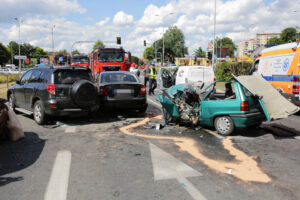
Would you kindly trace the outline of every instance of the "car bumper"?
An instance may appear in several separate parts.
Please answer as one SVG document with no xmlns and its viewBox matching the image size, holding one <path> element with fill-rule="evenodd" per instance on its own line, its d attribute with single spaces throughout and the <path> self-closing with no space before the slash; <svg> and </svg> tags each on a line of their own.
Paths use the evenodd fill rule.
<svg viewBox="0 0 300 200">
<path fill-rule="evenodd" d="M 235 125 L 235 127 L 242 128 L 244 128 L 252 126 L 257 126 L 261 124 L 262 122 L 266 120 L 266 118 L 264 114 L 260 112 L 256 112 L 254 113 L 238 114 L 230 115 Z"/>
<path fill-rule="evenodd" d="M 63 109 L 58 107 L 55 108 L 50 106 L 51 104 L 54 105 L 54 104 L 56 105 L 58 104 L 56 100 L 51 99 L 44 105 L 45 109 L 45 113 L 52 116 L 75 116 L 73 115 L 77 116 L 84 115 L 93 112 L 97 111 L 99 109 L 99 105 L 96 104 L 91 106 L 88 108 L 82 109 L 84 108 L 67 108 Z"/>
</svg>

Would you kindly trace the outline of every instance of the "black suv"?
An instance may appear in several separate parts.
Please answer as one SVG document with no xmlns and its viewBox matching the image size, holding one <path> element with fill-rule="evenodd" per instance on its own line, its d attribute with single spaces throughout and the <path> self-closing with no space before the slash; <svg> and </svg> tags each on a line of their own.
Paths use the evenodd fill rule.
<svg viewBox="0 0 300 200">
<path fill-rule="evenodd" d="M 16 84 L 10 87 L 7 92 L 7 98 L 9 102 L 9 106 L 13 109 L 29 114 L 33 114 L 35 120 L 37 124 L 43 124 L 47 122 L 48 116 L 62 116 L 69 115 L 75 112 L 84 113 L 91 113 L 98 110 L 98 106 L 96 102 L 97 96 L 97 88 L 94 83 L 90 70 L 82 67 L 57 67 L 48 66 L 44 67 L 40 67 L 29 70 L 23 75 L 21 79 L 16 81 Z"/>
</svg>

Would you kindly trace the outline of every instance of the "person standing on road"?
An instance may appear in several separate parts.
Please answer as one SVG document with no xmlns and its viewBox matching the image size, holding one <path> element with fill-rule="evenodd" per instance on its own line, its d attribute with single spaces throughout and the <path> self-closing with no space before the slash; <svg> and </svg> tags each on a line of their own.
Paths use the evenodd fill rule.
<svg viewBox="0 0 300 200">
<path fill-rule="evenodd" d="M 151 92 L 154 96 L 154 91 L 157 86 L 157 82 L 156 80 L 157 76 L 157 72 L 155 68 L 155 66 L 156 65 L 152 64 L 150 69 L 149 78 L 149 95 L 151 95 Z"/>
<path fill-rule="evenodd" d="M 147 86 L 147 82 L 149 81 L 149 67 L 150 66 L 146 65 L 143 71 L 144 79 L 144 85 Z"/>
</svg>

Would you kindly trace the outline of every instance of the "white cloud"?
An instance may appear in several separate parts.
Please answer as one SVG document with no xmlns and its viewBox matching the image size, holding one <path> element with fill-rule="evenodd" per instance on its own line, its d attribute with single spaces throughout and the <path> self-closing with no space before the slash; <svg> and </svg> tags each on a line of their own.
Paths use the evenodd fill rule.
<svg viewBox="0 0 300 200">
<path fill-rule="evenodd" d="M 116 14 L 113 19 L 113 23 L 116 25 L 128 25 L 132 24 L 134 20 L 132 15 L 126 14 L 125 12 L 121 11 L 120 11 L 117 13 Z"/>
<path fill-rule="evenodd" d="M 104 18 L 106 19 L 100 21 L 95 24 L 98 26 L 103 26 L 109 22 L 110 18 L 108 17 Z"/>
<path fill-rule="evenodd" d="M 24 18 L 36 16 L 58 16 L 65 15 L 71 12 L 79 13 L 83 13 L 87 10 L 78 4 L 77 0 L 21 0 L 23 1 L 17 0 L 2 0 L 0 8 L 0 22 L 12 22 L 15 17 L 24 17 Z"/>
</svg>

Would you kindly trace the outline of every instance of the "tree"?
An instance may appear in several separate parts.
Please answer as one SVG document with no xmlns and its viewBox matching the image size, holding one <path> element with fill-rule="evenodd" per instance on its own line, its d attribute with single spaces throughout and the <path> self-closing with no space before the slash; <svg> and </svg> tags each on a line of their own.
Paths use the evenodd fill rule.
<svg viewBox="0 0 300 200">
<path fill-rule="evenodd" d="M 203 58 L 207 55 L 206 54 L 202 49 L 200 46 L 199 48 L 194 51 L 195 57 Z"/>
<path fill-rule="evenodd" d="M 283 44 L 284 42 L 280 39 L 282 38 L 274 37 L 272 38 L 270 38 L 267 43 L 267 45 L 272 45 Z"/>
<path fill-rule="evenodd" d="M 299 35 L 297 34 L 297 30 L 295 28 L 291 27 L 285 29 L 281 32 L 280 39 L 285 43 L 295 42 L 297 38 Z"/>
<path fill-rule="evenodd" d="M 78 50 L 74 50 L 73 52 L 72 50 L 72 55 L 76 55 L 76 54 L 80 55 L 81 54 Z"/>
<path fill-rule="evenodd" d="M 145 49 L 143 54 L 144 58 L 148 59 L 149 60 L 153 60 L 154 58 L 154 48 L 155 47 L 151 46 L 149 47 L 148 47 Z"/>
<path fill-rule="evenodd" d="M 13 41 L 9 42 L 9 43 L 7 47 L 10 49 L 10 53 L 14 56 L 15 55 L 19 55 L 18 50 L 18 43 L 14 42 L 16 41 Z M 13 59 L 13 64 L 18 65 L 19 61 L 15 59 Z"/>
<path fill-rule="evenodd" d="M 184 57 L 187 53 L 188 55 L 188 49 L 185 45 L 185 39 L 182 31 L 176 26 L 170 26 L 164 34 L 164 47 L 165 57 L 171 57 L 171 60 L 174 60 L 174 57 Z M 163 45 L 163 39 L 161 38 L 153 43 L 152 47 L 155 47 L 156 45 L 157 52 L 158 52 L 162 53 Z"/>
<path fill-rule="evenodd" d="M 138 64 L 139 62 L 139 58 L 135 56 L 132 56 L 132 62 Z"/>
<path fill-rule="evenodd" d="M 99 40 L 97 40 L 97 43 L 96 41 L 93 47 L 93 50 L 95 50 L 99 48 L 101 46 L 103 48 L 105 48 L 105 46 L 103 42 Z"/>
<path fill-rule="evenodd" d="M 2 66 L 6 64 L 10 58 L 10 53 L 8 49 L 7 50 L 6 46 L 1 43 L 0 44 L 0 65 L 2 65 Z"/>
<path fill-rule="evenodd" d="M 55 54 L 58 56 L 63 56 L 68 53 L 67 52 L 67 51 L 68 50 L 64 49 L 59 51 Z"/>
<path fill-rule="evenodd" d="M 236 49 L 236 47 L 232 39 L 228 37 L 225 37 L 221 39 L 217 38 L 216 39 L 215 44 L 215 48 L 220 48 L 221 45 L 221 48 L 229 48 L 229 53 L 230 55 L 228 56 L 232 57 L 234 56 L 234 52 Z"/>
<path fill-rule="evenodd" d="M 35 50 L 33 57 L 43 57 L 48 56 L 48 53 L 44 51 L 45 50 L 39 47 L 38 46 Z"/>
</svg>

